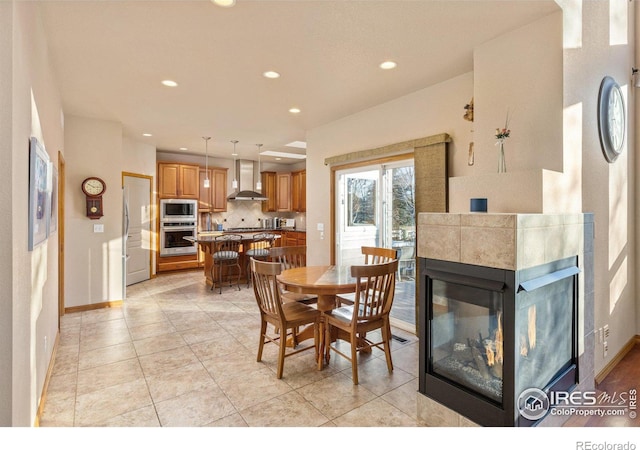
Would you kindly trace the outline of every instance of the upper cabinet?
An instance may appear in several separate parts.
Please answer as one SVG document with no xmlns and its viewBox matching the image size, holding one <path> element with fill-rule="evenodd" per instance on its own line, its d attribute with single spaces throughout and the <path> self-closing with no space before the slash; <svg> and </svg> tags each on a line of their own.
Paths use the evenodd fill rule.
<svg viewBox="0 0 640 450">
<path fill-rule="evenodd" d="M 277 173 L 277 211 L 282 212 L 291 211 L 291 173 Z"/>
<path fill-rule="evenodd" d="M 291 177 L 291 205 L 292 211 L 297 212 L 306 212 L 306 170 L 302 170 L 300 171 L 292 172 Z"/>
<path fill-rule="evenodd" d="M 198 199 L 199 195 L 198 183 L 199 181 L 199 166 L 173 163 L 158 163 L 158 192 L 159 198 L 179 198 Z"/>
<path fill-rule="evenodd" d="M 227 176 L 228 168 L 208 168 L 208 175 L 210 182 L 210 188 L 204 188 L 204 182 L 207 172 L 204 168 L 200 168 L 199 173 L 199 203 L 198 208 L 200 212 L 223 212 L 227 211 Z"/>
<path fill-rule="evenodd" d="M 269 199 L 262 202 L 262 212 L 277 212 L 277 186 L 276 179 L 277 177 L 275 172 L 262 172 L 261 175 L 262 189 L 262 193 Z"/>
<path fill-rule="evenodd" d="M 262 177 L 263 193 L 269 200 L 262 202 L 262 212 L 306 212 L 306 170 L 289 173 L 262 172 L 261 177 Z"/>
</svg>

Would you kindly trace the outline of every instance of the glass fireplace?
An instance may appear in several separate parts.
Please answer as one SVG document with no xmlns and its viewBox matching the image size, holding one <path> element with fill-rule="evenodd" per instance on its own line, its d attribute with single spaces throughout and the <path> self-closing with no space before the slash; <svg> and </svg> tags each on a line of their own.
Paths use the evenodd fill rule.
<svg viewBox="0 0 640 450">
<path fill-rule="evenodd" d="M 503 338 L 503 302 L 502 293 L 462 285 L 441 280 L 433 280 L 432 317 L 431 323 L 430 352 L 431 356 L 429 364 L 434 374 L 460 385 L 498 403 L 502 402 L 503 373 L 502 368 L 504 357 Z"/>
<path fill-rule="evenodd" d="M 519 415 L 516 398 L 524 391 L 531 388 L 546 390 L 569 390 L 577 381 L 577 258 L 569 258 L 522 271 L 511 271 L 422 258 L 419 263 L 422 279 L 419 287 L 420 309 L 425 312 L 419 333 L 421 340 L 420 392 L 480 424 L 490 426 L 529 426 L 535 424 Z"/>
</svg>

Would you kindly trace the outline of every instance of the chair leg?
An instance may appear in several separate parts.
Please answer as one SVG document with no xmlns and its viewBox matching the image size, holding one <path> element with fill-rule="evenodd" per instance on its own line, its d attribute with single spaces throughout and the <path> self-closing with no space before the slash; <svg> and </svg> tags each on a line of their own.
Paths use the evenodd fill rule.
<svg viewBox="0 0 640 450">
<path fill-rule="evenodd" d="M 259 347 L 258 349 L 257 362 L 261 362 L 262 356 L 265 340 L 265 336 L 267 329 L 267 323 L 263 318 L 261 321 L 260 338 Z"/>
<path fill-rule="evenodd" d="M 277 367 L 277 378 L 282 379 L 286 347 L 286 337 L 287 333 L 285 328 L 281 326 L 280 329 L 280 334 L 279 351 Z"/>
<path fill-rule="evenodd" d="M 324 359 L 328 364 L 330 354 L 331 344 L 331 328 L 330 324 L 325 322 L 324 327 L 324 335 L 323 342 L 320 347 L 320 356 L 321 360 Z"/>
<path fill-rule="evenodd" d="M 357 348 L 358 337 L 355 333 L 351 335 L 351 358 L 352 370 L 353 384 L 355 385 L 359 384 L 358 377 L 358 371 Z"/>
<path fill-rule="evenodd" d="M 317 363 L 317 368 L 318 370 L 322 370 L 323 366 L 323 362 L 321 357 L 320 346 L 320 338 L 321 340 L 320 331 L 320 324 L 315 322 L 314 327 L 314 338 L 315 352 L 315 356 Z"/>
<path fill-rule="evenodd" d="M 384 348 L 388 369 L 389 373 L 393 373 L 393 365 L 391 355 L 390 343 L 391 335 L 390 325 L 388 320 L 382 328 L 382 335 L 384 343 Z"/>
<path fill-rule="evenodd" d="M 238 268 L 237 283 L 238 291 L 242 290 L 241 289 L 240 286 L 241 268 L 240 264 L 239 263 L 239 259 L 238 262 L 236 264 L 237 270 Z"/>
</svg>

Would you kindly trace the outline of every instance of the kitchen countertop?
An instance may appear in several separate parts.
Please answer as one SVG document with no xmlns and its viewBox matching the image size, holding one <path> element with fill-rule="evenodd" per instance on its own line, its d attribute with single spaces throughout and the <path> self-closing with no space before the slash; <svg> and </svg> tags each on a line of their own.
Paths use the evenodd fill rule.
<svg viewBox="0 0 640 450">
<path fill-rule="evenodd" d="M 214 241 L 216 237 L 226 234 L 237 234 L 242 236 L 242 241 L 249 241 L 253 240 L 253 235 L 257 233 L 253 232 L 237 232 L 215 231 L 213 232 L 204 232 L 198 233 L 196 238 L 189 236 L 182 238 L 188 241 L 198 243 L 210 243 Z M 274 232 L 276 239 L 282 236 L 278 234 L 278 230 L 269 230 Z"/>
<path fill-rule="evenodd" d="M 238 234 L 251 233 L 255 234 L 256 233 L 275 233 L 283 231 L 290 231 L 307 232 L 303 229 L 291 228 L 284 227 L 275 229 L 259 228 L 254 228 L 248 227 L 246 228 L 229 228 L 222 231 L 224 233 L 234 233 Z M 208 233 L 215 233 L 216 231 L 212 231 Z M 221 231 L 217 231 L 219 233 Z"/>
</svg>

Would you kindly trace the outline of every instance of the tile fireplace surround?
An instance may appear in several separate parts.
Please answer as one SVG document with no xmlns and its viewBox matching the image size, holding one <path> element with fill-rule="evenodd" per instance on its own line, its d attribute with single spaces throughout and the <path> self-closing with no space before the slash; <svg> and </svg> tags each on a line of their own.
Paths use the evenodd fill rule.
<svg viewBox="0 0 640 450">
<path fill-rule="evenodd" d="M 594 348 L 595 344 L 594 323 L 593 249 L 594 226 L 592 214 L 527 214 L 469 213 L 465 214 L 445 213 L 419 213 L 418 218 L 417 257 L 516 271 L 538 266 L 569 257 L 577 256 L 580 272 L 578 279 L 578 350 L 579 381 L 576 389 L 583 391 L 594 389 Z M 420 395 L 418 399 L 418 417 L 432 426 L 475 426 L 474 422 L 426 396 Z M 567 419 L 561 416 L 548 415 L 539 426 L 560 426 Z"/>
</svg>

